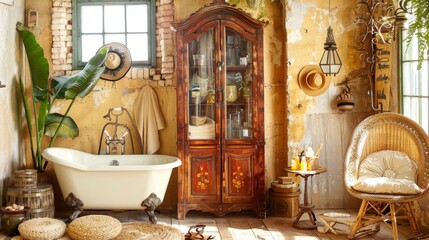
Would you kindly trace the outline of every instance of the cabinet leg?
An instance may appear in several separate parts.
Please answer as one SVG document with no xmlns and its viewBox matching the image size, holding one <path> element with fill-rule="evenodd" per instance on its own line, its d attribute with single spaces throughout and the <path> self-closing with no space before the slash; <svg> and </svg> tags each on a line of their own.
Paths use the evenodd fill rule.
<svg viewBox="0 0 429 240">
<path fill-rule="evenodd" d="M 187 210 L 185 206 L 181 204 L 178 204 L 177 211 L 177 218 L 180 220 L 184 220 L 186 217 Z"/>
</svg>

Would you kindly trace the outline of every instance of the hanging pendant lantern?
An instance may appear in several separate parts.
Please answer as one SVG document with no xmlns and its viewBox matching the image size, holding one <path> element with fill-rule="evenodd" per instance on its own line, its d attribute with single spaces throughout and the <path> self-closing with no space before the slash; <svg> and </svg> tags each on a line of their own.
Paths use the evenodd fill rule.
<svg viewBox="0 0 429 240">
<path fill-rule="evenodd" d="M 339 71 L 342 65 L 339 55 L 337 51 L 337 47 L 334 39 L 333 32 L 333 31 L 330 25 L 327 31 L 327 36 L 326 41 L 324 45 L 324 49 L 325 49 L 320 62 L 319 65 L 323 73 L 328 76 L 332 74 L 335 76 Z"/>
</svg>

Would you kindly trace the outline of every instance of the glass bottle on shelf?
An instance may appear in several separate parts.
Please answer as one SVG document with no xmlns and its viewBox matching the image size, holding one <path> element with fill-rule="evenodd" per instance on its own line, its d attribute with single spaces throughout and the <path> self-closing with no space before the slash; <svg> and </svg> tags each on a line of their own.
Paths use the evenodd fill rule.
<svg viewBox="0 0 429 240">
<path fill-rule="evenodd" d="M 226 132 L 227 139 L 249 139 L 253 138 L 253 124 L 252 113 L 253 109 L 252 96 L 253 87 L 252 64 L 250 64 L 253 46 L 251 42 L 239 33 L 230 28 L 226 27 L 226 66 L 224 88 L 225 109 L 226 123 L 227 123 Z"/>
<path fill-rule="evenodd" d="M 188 70 L 189 84 L 189 99 L 188 108 L 189 112 L 188 121 L 188 134 L 190 139 L 215 139 L 215 106 L 213 103 L 216 101 L 214 92 L 215 86 L 215 73 L 214 62 L 209 60 L 214 58 L 214 36 L 214 31 L 212 27 L 199 36 L 199 38 L 189 42 L 188 46 L 189 66 Z"/>
</svg>

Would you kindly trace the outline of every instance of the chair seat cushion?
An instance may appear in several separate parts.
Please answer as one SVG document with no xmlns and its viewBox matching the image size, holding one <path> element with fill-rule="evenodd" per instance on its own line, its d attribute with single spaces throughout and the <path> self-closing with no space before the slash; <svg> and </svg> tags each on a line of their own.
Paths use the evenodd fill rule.
<svg viewBox="0 0 429 240">
<path fill-rule="evenodd" d="M 391 194 L 403 194 L 407 195 L 412 194 L 418 194 L 422 191 L 416 183 L 417 166 L 415 162 L 409 158 L 406 154 L 398 151 L 393 151 L 387 150 L 385 151 L 376 152 L 367 156 L 362 162 L 359 168 L 358 180 L 352 185 L 352 188 L 358 191 L 370 193 Z"/>
</svg>

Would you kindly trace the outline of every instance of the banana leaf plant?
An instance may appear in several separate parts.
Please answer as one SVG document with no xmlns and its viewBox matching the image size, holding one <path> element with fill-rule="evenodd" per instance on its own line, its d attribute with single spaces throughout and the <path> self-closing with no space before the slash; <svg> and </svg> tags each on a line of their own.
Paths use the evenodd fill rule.
<svg viewBox="0 0 429 240">
<path fill-rule="evenodd" d="M 38 43 L 33 33 L 21 23 L 17 22 L 16 28 L 24 45 L 27 57 L 31 80 L 31 85 L 30 90 L 31 100 L 26 96 L 24 81 L 20 78 L 20 87 L 23 100 L 29 134 L 32 159 L 34 168 L 43 173 L 48 163 L 42 159 L 42 143 L 45 136 L 49 138 L 49 148 L 53 145 L 57 137 L 68 137 L 73 139 L 79 135 L 79 129 L 76 123 L 68 114 L 76 99 L 85 97 L 93 90 L 105 68 L 104 63 L 107 52 L 106 48 L 101 49 L 96 55 L 91 58 L 82 71 L 75 75 L 55 77 L 49 82 L 49 67 L 48 60 L 45 58 L 43 49 Z M 70 102 L 64 114 L 60 113 L 51 113 L 52 106 L 54 106 L 54 102 L 59 99 Z M 48 87 L 50 82 L 50 88 Z"/>
</svg>

